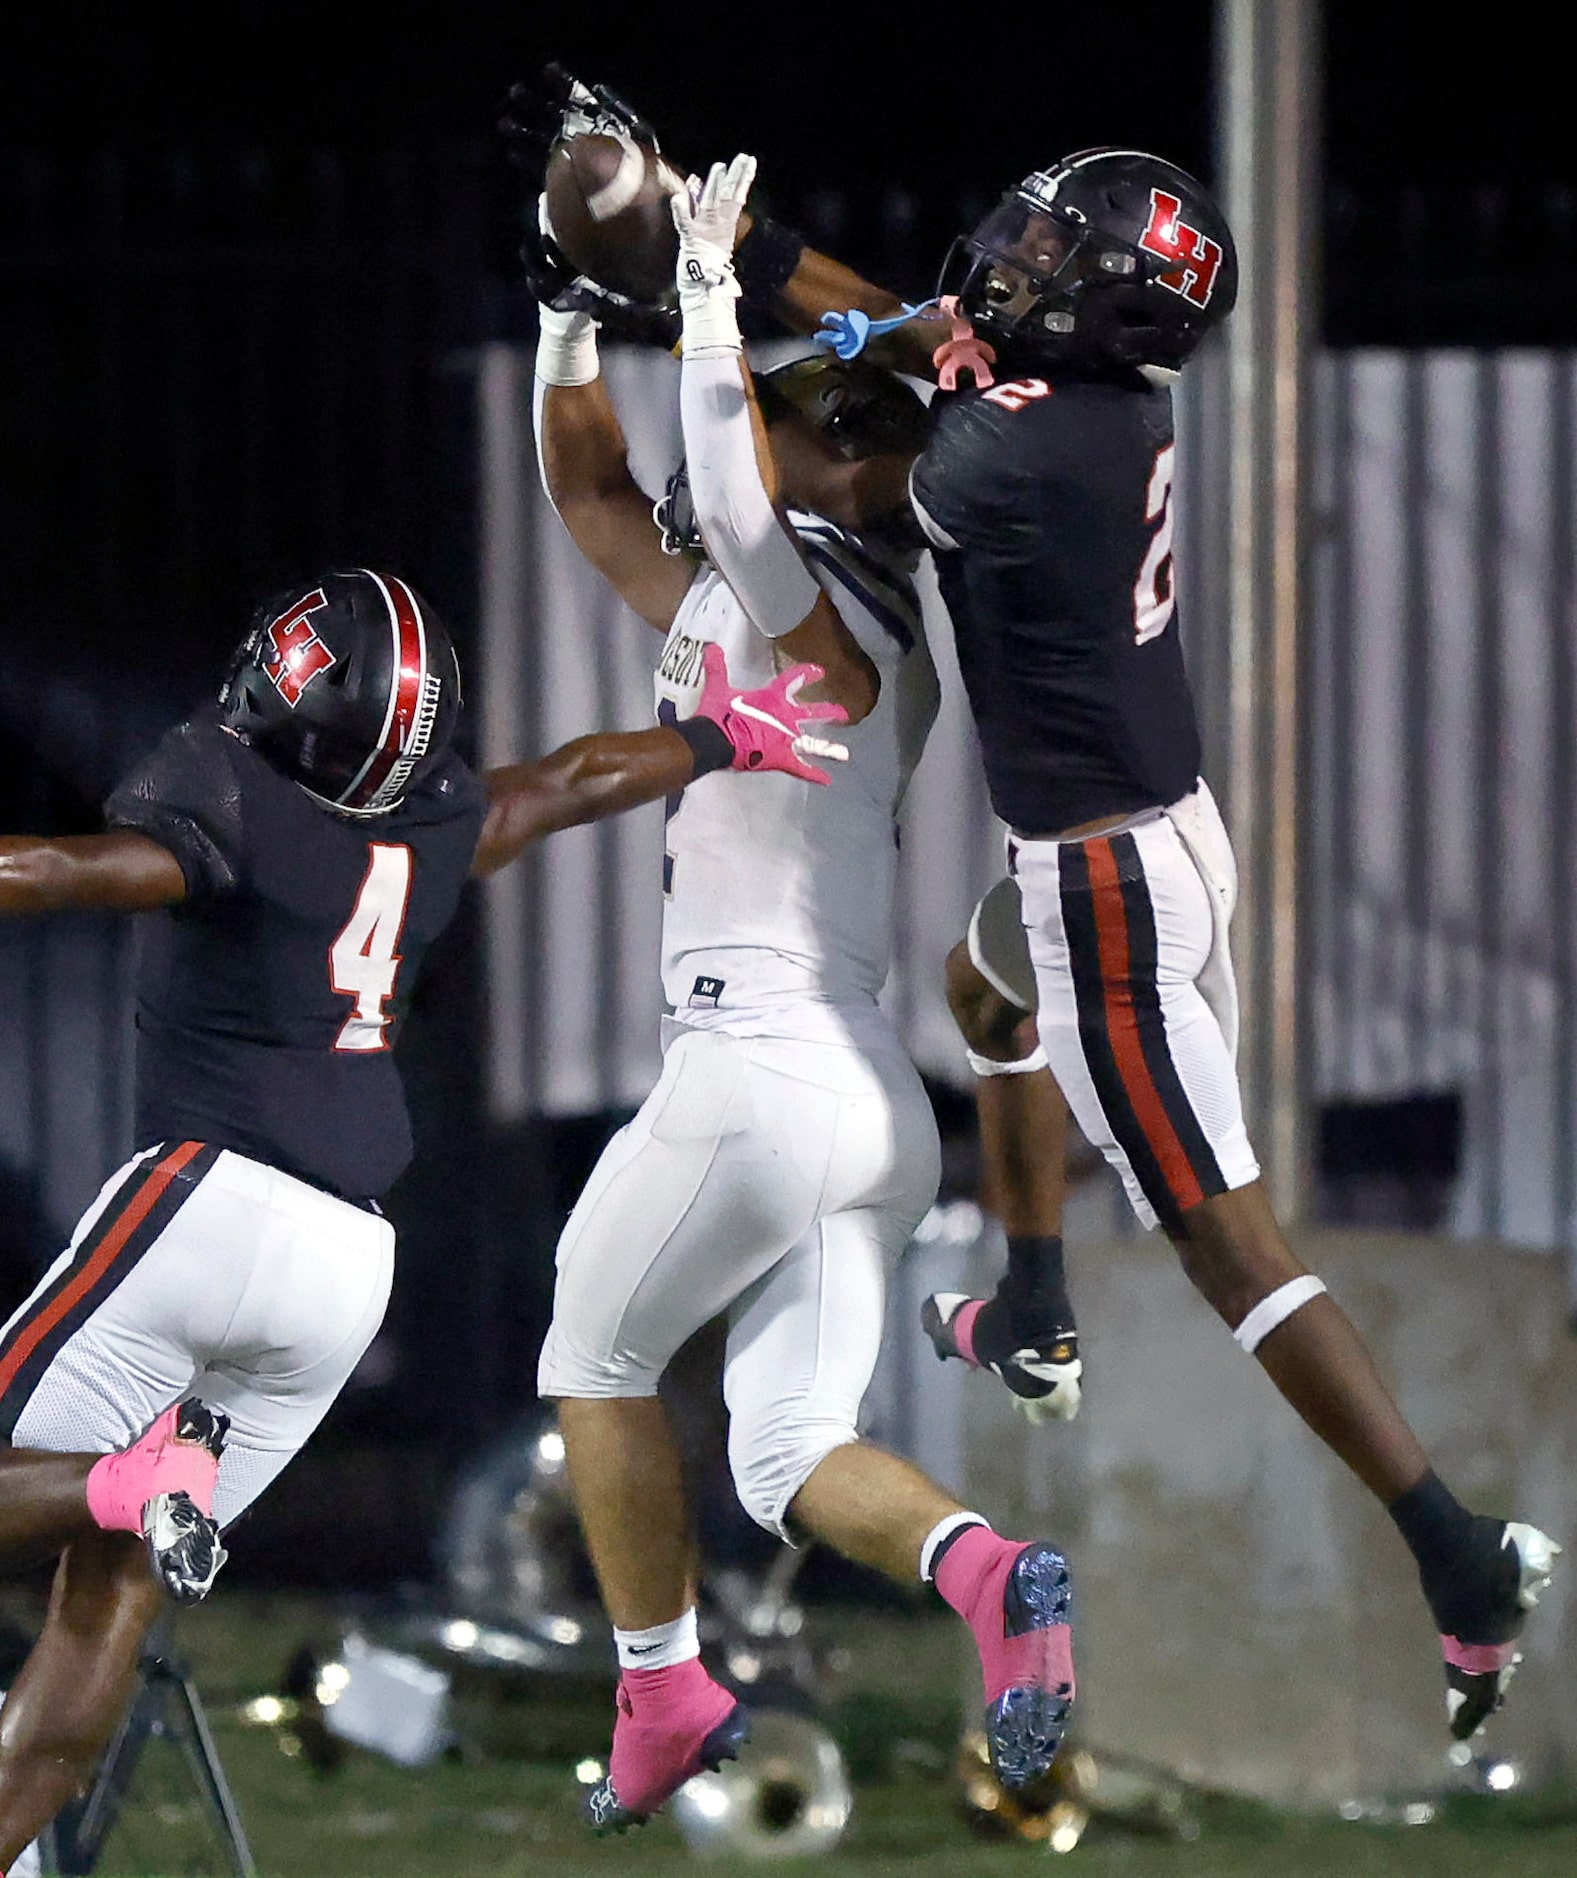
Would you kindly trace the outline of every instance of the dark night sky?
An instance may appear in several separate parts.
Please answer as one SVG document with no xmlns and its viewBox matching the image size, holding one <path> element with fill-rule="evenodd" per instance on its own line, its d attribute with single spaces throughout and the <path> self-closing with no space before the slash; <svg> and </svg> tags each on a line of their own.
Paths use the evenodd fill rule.
<svg viewBox="0 0 1577 1878">
<path fill-rule="evenodd" d="M 853 26 L 840 39 L 832 8 L 805 8 L 764 29 L 745 22 L 774 17 L 764 9 L 583 7 L 346 0 L 196 7 L 178 2 L 151 7 L 40 5 L 14 9 L 5 27 L 0 93 L 0 143 L 211 142 L 419 143 L 478 132 L 510 78 L 535 72 L 550 56 L 621 87 L 653 117 L 671 149 L 708 156 L 740 146 L 756 148 L 766 177 L 779 164 L 830 182 L 875 165 L 920 188 L 943 167 L 988 186 L 1084 142 L 1132 139 L 1208 171 L 1211 7 L 1206 0 L 995 9 L 970 17 L 958 40 L 914 27 L 920 12 L 845 11 Z M 1552 176 L 1564 165 L 1563 65 L 1544 44 L 1539 11 L 1526 10 L 1524 30 L 1443 28 L 1449 9 L 1383 0 L 1328 0 L 1326 12 L 1328 145 L 1332 171 L 1347 180 Z M 871 43 L 895 17 L 911 28 L 905 50 L 877 52 Z"/>
<path fill-rule="evenodd" d="M 9 9 L 0 33 L 0 369 L 0 481 L 10 492 L 0 585 L 52 654 L 133 629 L 137 604 L 189 623 L 194 643 L 233 633 L 227 597 L 282 560 L 315 559 L 353 537 L 358 558 L 398 550 L 447 580 L 459 538 L 413 479 L 424 467 L 442 497 L 432 357 L 528 319 L 513 258 L 518 202 L 491 130 L 510 82 L 554 59 L 623 90 L 656 124 L 671 155 L 696 165 L 749 148 L 762 160 L 757 203 L 799 220 L 814 192 L 844 187 L 873 206 L 896 184 L 927 207 L 913 250 L 940 257 L 968 198 L 984 206 L 1009 180 L 1087 143 L 1133 142 L 1212 178 L 1212 0 L 996 8 L 950 39 L 905 13 L 806 8 L 754 29 L 744 9 L 502 6 L 494 0 L 344 0 L 88 5 L 36 1 Z M 1465 326 L 1428 313 L 1430 279 L 1482 262 L 1488 246 L 1454 185 L 1498 183 L 1548 204 L 1551 182 L 1573 175 L 1565 141 L 1564 66 L 1529 32 L 1446 33 L 1439 6 L 1327 0 L 1325 125 L 1327 200 L 1415 181 L 1443 196 L 1434 220 L 1402 241 L 1386 206 L 1329 291 L 1337 340 L 1387 343 L 1420 309 L 1436 323 L 1424 342 L 1453 344 Z M 354 247 L 369 226 L 351 218 L 333 250 L 344 277 L 308 283 L 263 259 L 240 288 L 233 152 L 266 151 L 310 177 L 310 151 L 402 152 L 427 181 L 425 222 L 410 233 L 430 250 L 479 198 L 490 266 L 463 315 L 394 333 Z M 200 279 L 163 235 L 101 267 L 79 233 L 95 216 L 98 153 L 195 153 L 192 221 L 208 244 Z M 1544 209 L 1531 237 L 1506 220 L 1505 252 L 1538 260 L 1552 325 L 1577 319 Z M 871 206 L 838 249 L 900 292 L 926 291 L 935 273 L 883 273 Z M 1529 298 L 1504 274 L 1492 278 L 1461 319 L 1499 325 L 1490 343 L 1527 342 L 1503 317 Z M 376 406 L 400 419 L 403 456 L 355 454 Z M 334 390 L 330 451 L 296 445 L 298 425 L 319 420 L 323 386 Z M 310 231 L 310 216 L 285 182 L 270 212 Z M 266 515 L 241 486 L 242 471 L 283 493 Z M 255 377 L 269 425 L 251 422 L 247 372 Z"/>
</svg>

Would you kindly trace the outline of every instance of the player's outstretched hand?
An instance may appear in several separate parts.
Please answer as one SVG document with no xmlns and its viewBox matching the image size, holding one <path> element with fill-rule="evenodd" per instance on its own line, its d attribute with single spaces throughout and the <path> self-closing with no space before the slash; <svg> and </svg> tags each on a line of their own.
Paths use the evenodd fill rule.
<svg viewBox="0 0 1577 1878">
<path fill-rule="evenodd" d="M 830 783 L 830 774 L 806 761 L 807 756 L 834 761 L 847 760 L 847 747 L 811 733 L 806 727 L 816 724 L 842 724 L 848 721 L 844 707 L 828 702 L 800 702 L 800 690 L 823 679 L 821 667 L 805 663 L 790 666 L 769 685 L 740 693 L 731 682 L 721 647 L 709 642 L 703 654 L 704 685 L 697 713 L 720 725 L 734 752 L 731 768 L 750 771 L 777 771 L 820 784 Z"/>
<path fill-rule="evenodd" d="M 670 200 L 678 237 L 677 282 L 680 289 L 696 286 L 714 287 L 732 280 L 732 262 L 738 224 L 758 168 L 755 157 L 740 153 L 729 165 L 714 162 L 704 182 L 692 174 L 683 189 L 675 190 Z"/>
<path fill-rule="evenodd" d="M 537 83 L 515 83 L 511 88 L 498 127 L 511 160 L 539 177 L 550 148 L 556 142 L 581 134 L 625 135 L 656 152 L 660 148 L 652 126 L 608 86 L 582 83 L 557 63 L 549 63 Z"/>
</svg>

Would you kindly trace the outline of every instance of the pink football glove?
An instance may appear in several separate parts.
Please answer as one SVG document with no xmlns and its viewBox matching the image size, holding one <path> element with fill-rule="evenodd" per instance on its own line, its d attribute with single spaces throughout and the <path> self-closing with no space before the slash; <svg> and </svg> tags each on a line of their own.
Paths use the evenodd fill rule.
<svg viewBox="0 0 1577 1878">
<path fill-rule="evenodd" d="M 730 679 L 721 647 L 709 641 L 703 650 L 704 686 L 696 714 L 719 724 L 733 749 L 732 769 L 777 771 L 823 785 L 831 782 L 828 773 L 802 760 L 807 756 L 845 762 L 847 747 L 807 733 L 803 727 L 816 723 L 840 724 L 848 722 L 846 709 L 830 702 L 798 702 L 799 690 L 823 679 L 823 668 L 806 662 L 789 667 L 769 685 L 739 693 Z"/>
</svg>

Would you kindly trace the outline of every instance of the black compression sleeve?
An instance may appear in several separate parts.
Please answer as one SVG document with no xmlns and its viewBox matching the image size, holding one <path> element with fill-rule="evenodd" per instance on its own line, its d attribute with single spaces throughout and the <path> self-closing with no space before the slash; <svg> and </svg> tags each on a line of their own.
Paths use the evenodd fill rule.
<svg viewBox="0 0 1577 1878">
<path fill-rule="evenodd" d="M 767 218 L 755 219 L 733 255 L 735 276 L 746 299 L 756 305 L 766 307 L 786 285 L 794 273 L 806 244 L 804 237 L 794 230 Z"/>
</svg>

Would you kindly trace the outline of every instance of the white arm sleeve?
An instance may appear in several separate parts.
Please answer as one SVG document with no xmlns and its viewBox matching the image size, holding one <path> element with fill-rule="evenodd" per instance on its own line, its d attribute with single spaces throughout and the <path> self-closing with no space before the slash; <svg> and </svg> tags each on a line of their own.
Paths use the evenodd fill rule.
<svg viewBox="0 0 1577 1878">
<path fill-rule="evenodd" d="M 687 353 L 682 360 L 680 398 L 685 457 L 694 509 L 709 559 L 726 581 L 758 631 L 768 638 L 780 638 L 804 623 L 822 591 L 770 501 L 760 473 L 739 354 L 724 354 L 695 358 Z"/>
</svg>

